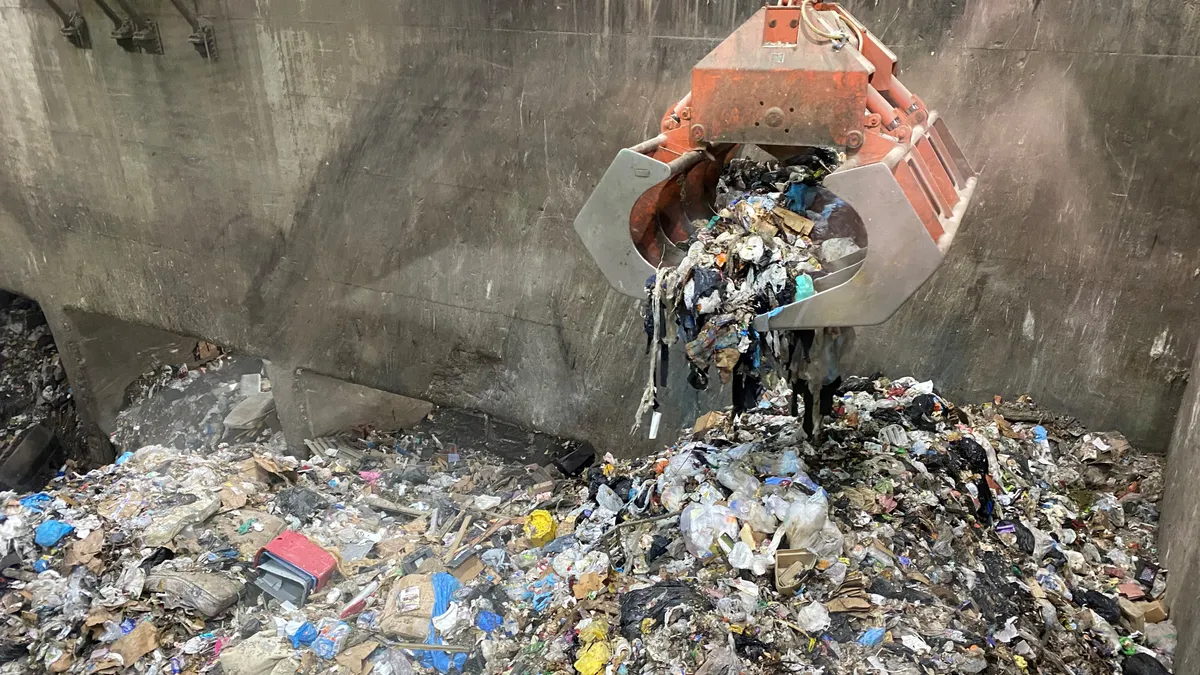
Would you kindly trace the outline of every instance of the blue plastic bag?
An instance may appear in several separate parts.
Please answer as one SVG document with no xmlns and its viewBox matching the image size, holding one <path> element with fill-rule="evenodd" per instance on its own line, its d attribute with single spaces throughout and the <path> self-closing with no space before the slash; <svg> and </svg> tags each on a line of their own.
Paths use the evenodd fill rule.
<svg viewBox="0 0 1200 675">
<path fill-rule="evenodd" d="M 809 187 L 802 183 L 794 183 L 789 186 L 785 196 L 787 208 L 792 211 L 799 214 L 804 214 L 815 198 L 815 192 L 809 192 Z"/>
<path fill-rule="evenodd" d="M 452 666 L 461 671 L 466 663 L 468 655 L 464 653 L 453 654 L 441 651 L 417 650 L 413 652 L 421 664 L 427 667 L 435 668 L 442 673 L 448 673 Z M 446 612 L 449 607 L 454 591 L 460 587 L 458 580 L 450 574 L 442 572 L 434 575 L 432 580 L 435 596 L 435 602 L 432 615 L 438 616 Z M 426 644 L 445 644 L 444 640 L 439 637 L 431 619 Z"/>
<path fill-rule="evenodd" d="M 25 508 L 33 512 L 38 513 L 43 512 L 42 507 L 46 502 L 52 501 L 52 497 L 44 492 L 34 493 L 20 499 L 20 504 Z"/>
<path fill-rule="evenodd" d="M 885 628 L 879 627 L 867 629 L 858 640 L 858 644 L 868 647 L 873 647 L 879 645 L 882 641 L 886 632 Z"/>
<path fill-rule="evenodd" d="M 486 611 L 480 611 L 476 618 L 476 626 L 486 632 L 490 633 L 501 627 L 503 623 L 503 617 L 495 613 Z"/>
<path fill-rule="evenodd" d="M 815 289 L 812 277 L 807 274 L 800 274 L 795 279 L 795 287 L 794 302 L 799 302 L 811 296 L 815 295 Z"/>
<path fill-rule="evenodd" d="M 297 649 L 304 645 L 312 644 L 317 637 L 318 633 L 316 626 L 309 622 L 304 622 L 290 637 L 293 648 Z"/>
<path fill-rule="evenodd" d="M 58 544 L 63 537 L 75 529 L 72 525 L 56 520 L 48 520 L 37 527 L 35 531 L 35 543 L 45 548 L 49 548 Z"/>
</svg>

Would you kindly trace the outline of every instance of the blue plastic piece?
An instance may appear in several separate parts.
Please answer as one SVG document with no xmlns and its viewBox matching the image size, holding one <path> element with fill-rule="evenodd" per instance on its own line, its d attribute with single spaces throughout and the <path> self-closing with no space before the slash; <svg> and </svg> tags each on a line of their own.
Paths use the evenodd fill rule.
<svg viewBox="0 0 1200 675">
<path fill-rule="evenodd" d="M 490 633 L 500 628 L 503 623 L 503 617 L 495 613 L 486 611 L 480 611 L 476 618 L 476 626 L 486 632 Z"/>
<path fill-rule="evenodd" d="M 422 650 L 415 650 L 414 654 L 423 666 L 435 668 L 442 673 L 448 673 L 452 666 L 461 672 L 465 664 L 468 656 L 465 652 L 454 654 L 440 651 Z M 446 612 L 451 602 L 453 593 L 460 587 L 458 580 L 450 574 L 442 572 L 434 575 L 432 581 L 435 597 L 435 602 L 432 616 L 438 616 Z M 439 637 L 431 619 L 426 644 L 445 644 L 444 640 Z"/>
<path fill-rule="evenodd" d="M 1033 428 L 1035 441 L 1039 442 L 1048 440 L 1048 436 L 1047 431 L 1042 425 L 1038 425 Z"/>
<path fill-rule="evenodd" d="M 885 628 L 879 627 L 867 629 L 858 640 L 858 644 L 868 647 L 878 646 L 882 641 L 886 632 Z"/>
<path fill-rule="evenodd" d="M 796 286 L 794 298 L 794 302 L 799 302 L 816 294 L 813 279 L 807 274 L 800 274 L 795 279 Z"/>
<path fill-rule="evenodd" d="M 815 192 L 810 193 L 809 186 L 802 183 L 793 183 L 788 189 L 785 196 L 787 207 L 790 210 L 797 213 L 803 214 L 811 204 L 815 198 Z"/>
<path fill-rule="evenodd" d="M 324 626 L 319 633 L 318 637 L 312 642 L 312 648 L 319 657 L 328 660 L 334 659 L 340 651 L 341 645 L 353 629 L 345 621 L 338 621 L 330 625 Z"/>
<path fill-rule="evenodd" d="M 304 622 L 290 637 L 291 642 L 294 649 L 298 649 L 303 646 L 312 644 L 318 635 L 318 631 L 315 625 L 310 622 Z"/>
<path fill-rule="evenodd" d="M 76 529 L 72 525 L 56 520 L 48 520 L 37 527 L 35 531 L 35 543 L 45 548 L 49 548 L 58 544 L 64 536 Z"/>
<path fill-rule="evenodd" d="M 52 501 L 53 497 L 43 492 L 39 492 L 20 499 L 20 505 L 31 511 L 38 513 L 42 513 L 42 505 L 46 503 Z"/>
<path fill-rule="evenodd" d="M 793 483 L 800 485 L 807 489 L 810 493 L 815 494 L 824 489 L 821 486 L 813 481 L 808 475 L 802 472 L 797 472 L 793 477 Z"/>
<path fill-rule="evenodd" d="M 132 618 L 126 618 L 121 622 L 120 627 L 122 634 L 126 635 L 132 632 L 136 628 L 137 624 Z"/>
<path fill-rule="evenodd" d="M 116 465 L 121 465 L 125 463 L 131 459 L 134 455 L 134 453 L 130 451 L 126 451 L 115 460 Z"/>
<path fill-rule="evenodd" d="M 34 563 L 34 572 L 40 573 L 48 570 L 50 566 L 48 561 L 43 558 L 38 558 Z"/>
</svg>

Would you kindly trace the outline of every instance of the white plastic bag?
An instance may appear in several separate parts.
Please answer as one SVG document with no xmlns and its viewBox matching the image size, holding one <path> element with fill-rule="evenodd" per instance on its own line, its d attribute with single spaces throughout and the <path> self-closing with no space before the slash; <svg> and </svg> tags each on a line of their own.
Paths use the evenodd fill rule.
<svg viewBox="0 0 1200 675">
<path fill-rule="evenodd" d="M 819 492 L 813 495 L 803 497 L 792 502 L 784 526 L 790 548 L 800 548 L 814 534 L 821 531 L 827 522 L 828 502 L 824 492 Z"/>
<path fill-rule="evenodd" d="M 713 504 L 693 503 L 684 509 L 680 519 L 680 525 L 686 547 L 691 554 L 702 559 L 713 556 L 712 547 L 723 533 L 737 540 L 738 524 L 737 518 L 728 507 Z"/>
</svg>

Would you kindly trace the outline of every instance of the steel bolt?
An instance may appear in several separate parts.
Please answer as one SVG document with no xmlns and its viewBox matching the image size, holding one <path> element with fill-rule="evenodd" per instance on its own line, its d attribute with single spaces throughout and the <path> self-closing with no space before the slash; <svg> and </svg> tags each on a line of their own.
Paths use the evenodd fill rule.
<svg viewBox="0 0 1200 675">
<path fill-rule="evenodd" d="M 702 140 L 705 136 L 706 131 L 703 125 L 699 124 L 694 124 L 691 128 L 691 136 L 692 140 L 697 141 Z"/>
<path fill-rule="evenodd" d="M 863 144 L 864 140 L 864 136 L 862 132 L 857 130 L 852 130 L 848 132 L 846 139 L 846 145 L 848 149 L 859 149 Z"/>
<path fill-rule="evenodd" d="M 765 112 L 764 119 L 764 123 L 770 127 L 777 127 L 781 125 L 784 119 L 783 112 L 779 107 L 772 107 Z"/>
</svg>

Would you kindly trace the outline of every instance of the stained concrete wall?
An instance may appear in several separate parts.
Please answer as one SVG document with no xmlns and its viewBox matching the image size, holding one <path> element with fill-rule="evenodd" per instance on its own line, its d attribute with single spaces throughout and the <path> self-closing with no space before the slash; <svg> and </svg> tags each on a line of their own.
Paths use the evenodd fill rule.
<svg viewBox="0 0 1200 675">
<path fill-rule="evenodd" d="M 163 57 L 123 53 L 106 35 L 109 26 L 94 4 L 81 1 L 96 47 L 78 51 L 57 34 L 57 20 L 40 0 L 0 0 L 0 285 L 28 294 L 48 306 L 97 312 L 250 351 L 289 373 L 300 368 L 411 396 L 483 411 L 620 452 L 650 447 L 626 434 L 646 372 L 637 303 L 609 290 L 574 235 L 570 221 L 618 148 L 653 134 L 659 114 L 688 88 L 687 70 L 761 3 L 748 0 L 197 0 L 216 27 L 220 61 L 203 62 L 186 43 L 187 26 L 166 0 L 132 0 L 159 22 L 167 49 Z M 1197 232 L 1194 84 L 1200 74 L 1198 12 L 1185 0 L 1063 0 L 939 0 L 921 3 L 847 2 L 905 60 L 904 79 L 947 117 L 982 176 L 977 198 L 945 267 L 888 326 L 862 333 L 857 366 L 934 377 L 953 396 L 1032 395 L 1101 428 L 1117 427 L 1145 449 L 1165 449 L 1193 350 Z M 665 429 L 681 423 L 701 404 L 677 379 Z"/>
<path fill-rule="evenodd" d="M 1198 354 L 1180 410 L 1170 448 L 1165 479 L 1165 498 L 1162 524 L 1159 534 L 1161 559 L 1169 571 L 1172 582 L 1168 588 L 1168 602 L 1171 618 L 1176 626 L 1179 642 L 1173 666 L 1176 673 L 1200 673 L 1200 602 L 1196 602 L 1195 581 L 1200 574 L 1200 502 L 1197 498 L 1196 487 L 1200 482 L 1200 354 Z"/>
</svg>

